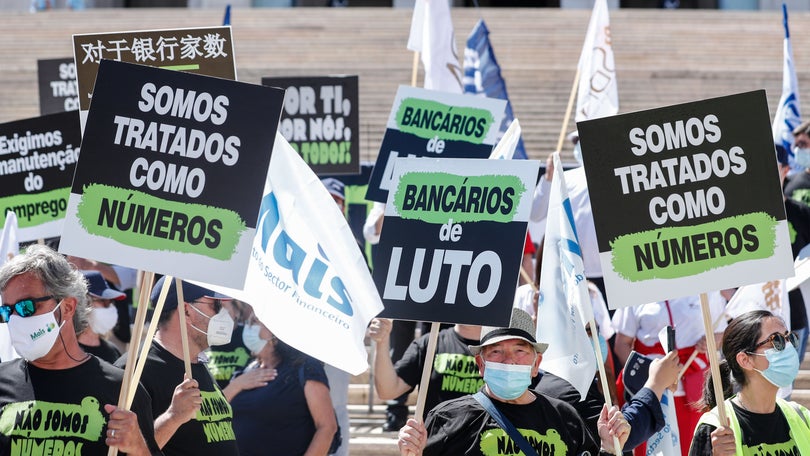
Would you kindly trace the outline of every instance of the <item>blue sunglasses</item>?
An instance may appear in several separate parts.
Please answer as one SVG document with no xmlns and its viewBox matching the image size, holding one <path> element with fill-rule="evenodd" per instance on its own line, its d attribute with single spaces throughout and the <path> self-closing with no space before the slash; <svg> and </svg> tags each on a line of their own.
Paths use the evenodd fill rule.
<svg viewBox="0 0 810 456">
<path fill-rule="evenodd" d="M 15 312 L 20 316 L 24 318 L 32 315 L 35 313 L 36 309 L 35 303 L 54 299 L 51 295 L 38 298 L 30 298 L 21 300 L 11 306 L 9 305 L 0 305 L 0 323 L 7 323 L 9 320 L 12 313 Z"/>
</svg>

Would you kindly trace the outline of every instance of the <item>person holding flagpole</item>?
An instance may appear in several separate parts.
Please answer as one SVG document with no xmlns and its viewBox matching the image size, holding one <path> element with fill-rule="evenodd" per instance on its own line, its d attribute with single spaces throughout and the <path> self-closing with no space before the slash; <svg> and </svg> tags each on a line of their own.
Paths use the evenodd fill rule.
<svg viewBox="0 0 810 456">
<path fill-rule="evenodd" d="M 765 310 L 756 310 L 740 315 L 730 323 L 723 336 L 722 350 L 725 357 L 719 365 L 724 395 L 723 402 L 719 404 L 714 395 L 711 375 L 707 376 L 703 394 L 704 413 L 701 417 L 691 443 L 689 456 L 767 454 L 804 455 L 810 454 L 810 413 L 804 406 L 777 398 L 779 388 L 789 386 L 798 374 L 799 364 L 797 351 L 798 341 L 796 334 L 788 331 L 784 321 Z M 718 406 L 724 407 L 730 423 L 724 425 L 719 419 Z"/>
</svg>

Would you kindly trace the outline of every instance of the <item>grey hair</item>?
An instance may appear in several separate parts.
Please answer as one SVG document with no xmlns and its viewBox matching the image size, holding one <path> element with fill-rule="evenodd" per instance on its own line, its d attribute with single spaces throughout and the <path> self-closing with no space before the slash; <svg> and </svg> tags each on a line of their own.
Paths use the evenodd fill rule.
<svg viewBox="0 0 810 456">
<path fill-rule="evenodd" d="M 86 279 L 83 274 L 70 264 L 65 257 L 44 245 L 33 245 L 28 247 L 24 253 L 16 256 L 0 267 L 0 291 L 5 291 L 10 280 L 22 274 L 31 273 L 40 280 L 48 294 L 58 301 L 71 296 L 77 300 L 77 304 L 73 319 L 74 330 L 78 335 L 88 326 L 88 317 L 90 310 L 87 298 L 88 291 Z"/>
</svg>

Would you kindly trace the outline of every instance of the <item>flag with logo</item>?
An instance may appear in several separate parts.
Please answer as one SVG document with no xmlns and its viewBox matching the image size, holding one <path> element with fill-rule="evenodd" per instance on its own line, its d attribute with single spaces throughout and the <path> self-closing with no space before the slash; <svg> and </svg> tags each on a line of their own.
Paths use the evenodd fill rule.
<svg viewBox="0 0 810 456">
<path fill-rule="evenodd" d="M 665 423 L 662 429 L 651 436 L 648 440 L 646 446 L 646 456 L 681 456 L 680 443 L 681 445 L 676 414 L 675 410 L 673 393 L 667 389 L 662 396 L 660 403 L 663 413 Z M 687 446 L 690 443 L 686 442 Z"/>
<path fill-rule="evenodd" d="M 6 215 L 6 219 L 0 239 L 0 265 L 4 263 L 19 253 L 19 245 L 17 241 L 17 230 L 18 226 L 16 214 L 12 211 L 7 211 Z M 5 362 L 13 359 L 20 358 L 12 346 L 7 324 L 0 324 L 0 361 Z"/>
<path fill-rule="evenodd" d="M 575 120 L 578 122 L 617 114 L 619 109 L 615 66 L 611 41 L 607 0 L 595 0 L 578 66 L 579 72 L 579 78 Z"/>
<path fill-rule="evenodd" d="M 726 315 L 730 318 L 734 318 L 746 312 L 756 310 L 767 310 L 776 315 L 781 317 L 789 327 L 790 321 L 790 306 L 786 284 L 786 280 L 781 279 L 762 283 L 746 285 L 738 289 L 728 302 L 725 308 Z"/>
<path fill-rule="evenodd" d="M 244 289 L 236 290 L 213 286 L 209 287 L 251 304 L 257 316 L 278 338 L 305 353 L 353 375 L 363 373 L 368 367 L 364 338 L 368 322 L 382 310 L 383 306 L 363 255 L 343 214 L 319 179 L 281 135 L 277 133 L 275 141 Z"/>
<path fill-rule="evenodd" d="M 464 54 L 464 72 L 463 83 L 464 93 L 476 94 L 492 98 L 507 100 L 505 115 L 500 130 L 503 135 L 515 118 L 508 95 L 505 82 L 501 74 L 501 69 L 497 61 L 489 39 L 489 31 L 483 20 L 479 20 L 468 37 Z M 527 157 L 522 138 L 518 134 L 516 148 L 514 152 L 515 158 L 526 159 Z"/>
<path fill-rule="evenodd" d="M 584 398 L 593 380 L 597 368 L 594 350 L 584 328 L 584 322 L 593 321 L 593 316 L 580 248 L 576 233 L 571 205 L 563 173 L 555 172 L 552 179 L 542 261 L 537 317 L 537 341 L 549 344 L 540 367 L 566 380 L 576 388 Z M 553 157 L 555 169 L 562 170 L 558 152 Z"/>
<path fill-rule="evenodd" d="M 785 34 L 783 45 L 783 51 L 784 57 L 783 70 L 782 93 L 777 108 L 772 126 L 774 143 L 783 145 L 788 152 L 788 162 L 794 168 L 793 136 L 792 132 L 801 122 L 798 84 L 795 69 L 789 32 L 787 7 L 783 3 L 783 22 Z"/>
<path fill-rule="evenodd" d="M 453 93 L 462 93 L 461 73 L 448 0 L 416 0 L 407 48 L 415 52 L 420 52 L 425 74 L 424 79 L 424 88 Z"/>
</svg>

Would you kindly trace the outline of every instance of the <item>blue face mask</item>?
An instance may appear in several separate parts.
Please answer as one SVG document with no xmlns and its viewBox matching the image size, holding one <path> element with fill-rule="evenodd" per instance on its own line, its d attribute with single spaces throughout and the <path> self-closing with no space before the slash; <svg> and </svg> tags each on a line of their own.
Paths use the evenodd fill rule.
<svg viewBox="0 0 810 456">
<path fill-rule="evenodd" d="M 602 335 L 598 333 L 597 337 L 599 345 L 601 350 L 602 358 L 602 364 L 606 363 L 608 356 L 608 346 L 606 341 Z M 593 347 L 593 339 L 589 338 L 591 342 Z M 594 346 L 594 351 L 596 354 L 596 350 Z"/>
<path fill-rule="evenodd" d="M 492 393 L 498 397 L 507 400 L 514 400 L 521 396 L 527 389 L 531 382 L 531 373 L 533 365 L 504 364 L 500 363 L 485 361 L 485 367 L 483 379 Z"/>
<path fill-rule="evenodd" d="M 800 364 L 798 354 L 796 350 L 791 343 L 787 343 L 784 349 L 779 351 L 773 348 L 766 350 L 764 354 L 752 353 L 759 356 L 765 356 L 769 362 L 769 366 L 763 371 L 756 370 L 763 375 L 764 378 L 777 387 L 783 388 L 791 385 L 795 379 L 798 373 Z"/>
<path fill-rule="evenodd" d="M 810 149 L 804 148 L 794 147 L 793 152 L 794 150 L 794 158 L 795 164 L 801 167 L 806 168 L 810 168 Z"/>
</svg>

